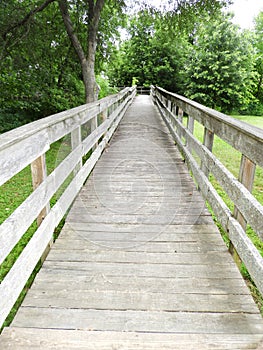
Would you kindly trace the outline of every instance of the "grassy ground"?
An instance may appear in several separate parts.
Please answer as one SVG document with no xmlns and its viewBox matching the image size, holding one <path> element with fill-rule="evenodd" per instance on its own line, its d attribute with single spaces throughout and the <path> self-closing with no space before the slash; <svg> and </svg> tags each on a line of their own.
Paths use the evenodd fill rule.
<svg viewBox="0 0 263 350">
<path fill-rule="evenodd" d="M 235 177 L 238 177 L 240 162 L 241 158 L 241 154 L 219 138 L 215 136 L 213 152 L 217 157 Z M 263 169 L 258 167 L 257 168 L 252 193 L 259 202 L 263 205 Z M 244 265 L 242 265 L 241 271 L 246 281 L 250 288 L 256 302 L 263 316 L 263 299 L 251 279 Z M 233 203 L 221 187 L 213 176 L 210 176 L 210 180 L 229 208 L 232 212 L 234 208 Z M 247 116 L 233 116 L 235 118 L 258 127 L 263 128 L 263 117 Z M 263 243 L 252 229 L 248 226 L 247 233 L 250 238 L 263 256 Z M 196 123 L 194 134 L 202 143 L 203 132 L 203 128 L 200 124 Z M 230 242 L 220 226 L 219 227 L 221 232 L 226 243 Z"/>
</svg>

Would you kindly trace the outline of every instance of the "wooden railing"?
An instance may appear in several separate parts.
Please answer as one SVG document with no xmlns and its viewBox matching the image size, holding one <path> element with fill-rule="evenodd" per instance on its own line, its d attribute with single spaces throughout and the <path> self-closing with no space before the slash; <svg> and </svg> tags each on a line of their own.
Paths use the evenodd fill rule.
<svg viewBox="0 0 263 350">
<path fill-rule="evenodd" d="M 151 87 L 151 95 L 190 169 L 204 198 L 210 205 L 217 219 L 230 239 L 230 249 L 235 256 L 237 262 L 242 261 L 245 265 L 259 291 L 263 294 L 263 259 L 258 250 L 247 235 L 245 230 L 248 224 L 262 241 L 263 237 L 263 207 L 251 193 L 253 185 L 256 166 L 263 168 L 263 129 L 252 126 L 211 109 L 205 107 L 197 103 L 179 95 L 171 93 L 161 88 Z M 214 135 L 216 135 L 237 150 L 241 155 L 241 161 L 238 179 L 222 164 L 212 152 Z M 211 173 L 235 205 L 232 212 L 215 189 L 209 179 Z M 200 123 L 204 128 L 203 145 L 194 135 L 194 128 L 196 122 Z"/>
<path fill-rule="evenodd" d="M 151 89 L 150 87 L 141 86 L 137 86 L 137 94 L 144 95 L 150 95 Z"/>
<path fill-rule="evenodd" d="M 150 95 L 151 89 L 151 87 L 150 86 L 146 87 L 148 86 L 136 86 L 138 96 L 139 95 Z M 125 87 L 117 87 L 118 91 L 122 90 Z"/>
<path fill-rule="evenodd" d="M 35 233 L 3 280 L 0 286 L 0 325 L 2 325 L 20 294 L 32 272 L 46 250 L 53 240 L 53 234 L 54 230 L 63 218 L 104 149 L 128 107 L 131 103 L 136 94 L 136 87 L 125 89 L 115 95 L 107 97 L 99 101 L 78 107 L 40 120 L 15 129 L 0 136 L 0 187 L 19 172 L 31 164 L 32 181 L 34 190 L 24 201 L 0 226 L 0 265 L 3 262 L 33 222 L 37 219 L 38 227 Z M 69 135 L 71 142 L 69 154 L 55 168 L 49 175 L 47 173 L 45 155 L 53 143 Z M 73 176 L 54 205 L 50 208 L 50 201 L 71 173 Z M 83 164 L 82 160 L 92 149 L 93 151 L 87 161 Z"/>
</svg>

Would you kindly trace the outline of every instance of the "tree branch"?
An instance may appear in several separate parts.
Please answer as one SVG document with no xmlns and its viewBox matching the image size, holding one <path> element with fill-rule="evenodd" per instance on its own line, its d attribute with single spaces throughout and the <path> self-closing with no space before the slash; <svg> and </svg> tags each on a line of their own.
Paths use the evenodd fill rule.
<svg viewBox="0 0 263 350">
<path fill-rule="evenodd" d="M 75 34 L 73 25 L 69 14 L 67 0 L 59 0 L 59 5 L 62 16 L 65 26 L 67 32 L 71 42 L 77 54 L 80 61 L 80 62 L 84 62 L 82 61 L 85 60 L 85 54 L 81 44 L 76 34 Z"/>
<path fill-rule="evenodd" d="M 88 54 L 92 45 L 94 49 L 96 52 L 97 40 L 97 36 L 100 18 L 101 16 L 101 12 L 103 8 L 105 1 L 106 0 L 97 0 L 95 4 L 93 0 L 88 0 L 89 7 L 88 20 L 89 25 L 88 28 L 88 43 L 87 41 L 88 47 Z"/>
<path fill-rule="evenodd" d="M 30 19 L 33 16 L 37 13 L 43 11 L 48 5 L 57 0 L 46 0 L 45 2 L 29 12 L 23 19 L 12 25 L 2 33 L 2 36 L 5 41 L 8 33 L 13 31 L 13 30 L 26 24 Z"/>
<path fill-rule="evenodd" d="M 94 28 L 97 33 L 100 18 L 103 7 L 105 3 L 105 0 L 97 0 L 95 5 L 93 21 Z"/>
</svg>

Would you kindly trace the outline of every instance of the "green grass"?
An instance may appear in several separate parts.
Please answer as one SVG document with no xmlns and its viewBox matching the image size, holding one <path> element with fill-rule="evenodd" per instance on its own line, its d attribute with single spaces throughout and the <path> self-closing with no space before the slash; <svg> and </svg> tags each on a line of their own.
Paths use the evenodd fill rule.
<svg viewBox="0 0 263 350">
<path fill-rule="evenodd" d="M 213 152 L 216 156 L 234 176 L 238 178 L 240 164 L 241 158 L 241 154 L 225 142 L 216 136 L 215 136 L 213 148 Z M 263 316 L 263 299 L 249 275 L 248 271 L 242 263 L 241 270 L 242 274 L 245 279 L 258 306 Z M 263 169 L 259 167 L 256 167 L 256 173 L 252 192 L 256 199 L 263 205 Z M 213 185 L 226 204 L 233 213 L 234 208 L 234 204 L 230 199 L 214 177 L 210 174 L 210 180 Z M 263 117 L 247 116 L 233 116 L 235 118 L 263 129 Z M 248 225 L 246 232 L 249 237 L 263 257 L 263 243 L 254 231 Z M 198 123 L 195 123 L 195 127 L 194 134 L 197 139 L 202 142 L 203 138 L 203 126 Z M 209 208 L 219 228 L 225 242 L 229 246 L 229 239 L 214 216 L 211 208 Z"/>
</svg>

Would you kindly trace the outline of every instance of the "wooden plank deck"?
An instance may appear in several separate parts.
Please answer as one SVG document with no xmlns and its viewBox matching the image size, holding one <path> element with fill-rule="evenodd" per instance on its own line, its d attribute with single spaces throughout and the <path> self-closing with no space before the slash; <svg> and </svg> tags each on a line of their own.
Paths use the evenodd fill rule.
<svg viewBox="0 0 263 350">
<path fill-rule="evenodd" d="M 149 96 L 138 96 L 121 123 L 111 142 L 94 169 L 71 209 L 61 234 L 54 245 L 10 327 L 5 329 L 0 339 L 0 349 L 206 349 L 262 349 L 263 323 L 259 312 L 212 219 L 183 162 L 165 125 L 152 104 Z"/>
</svg>

